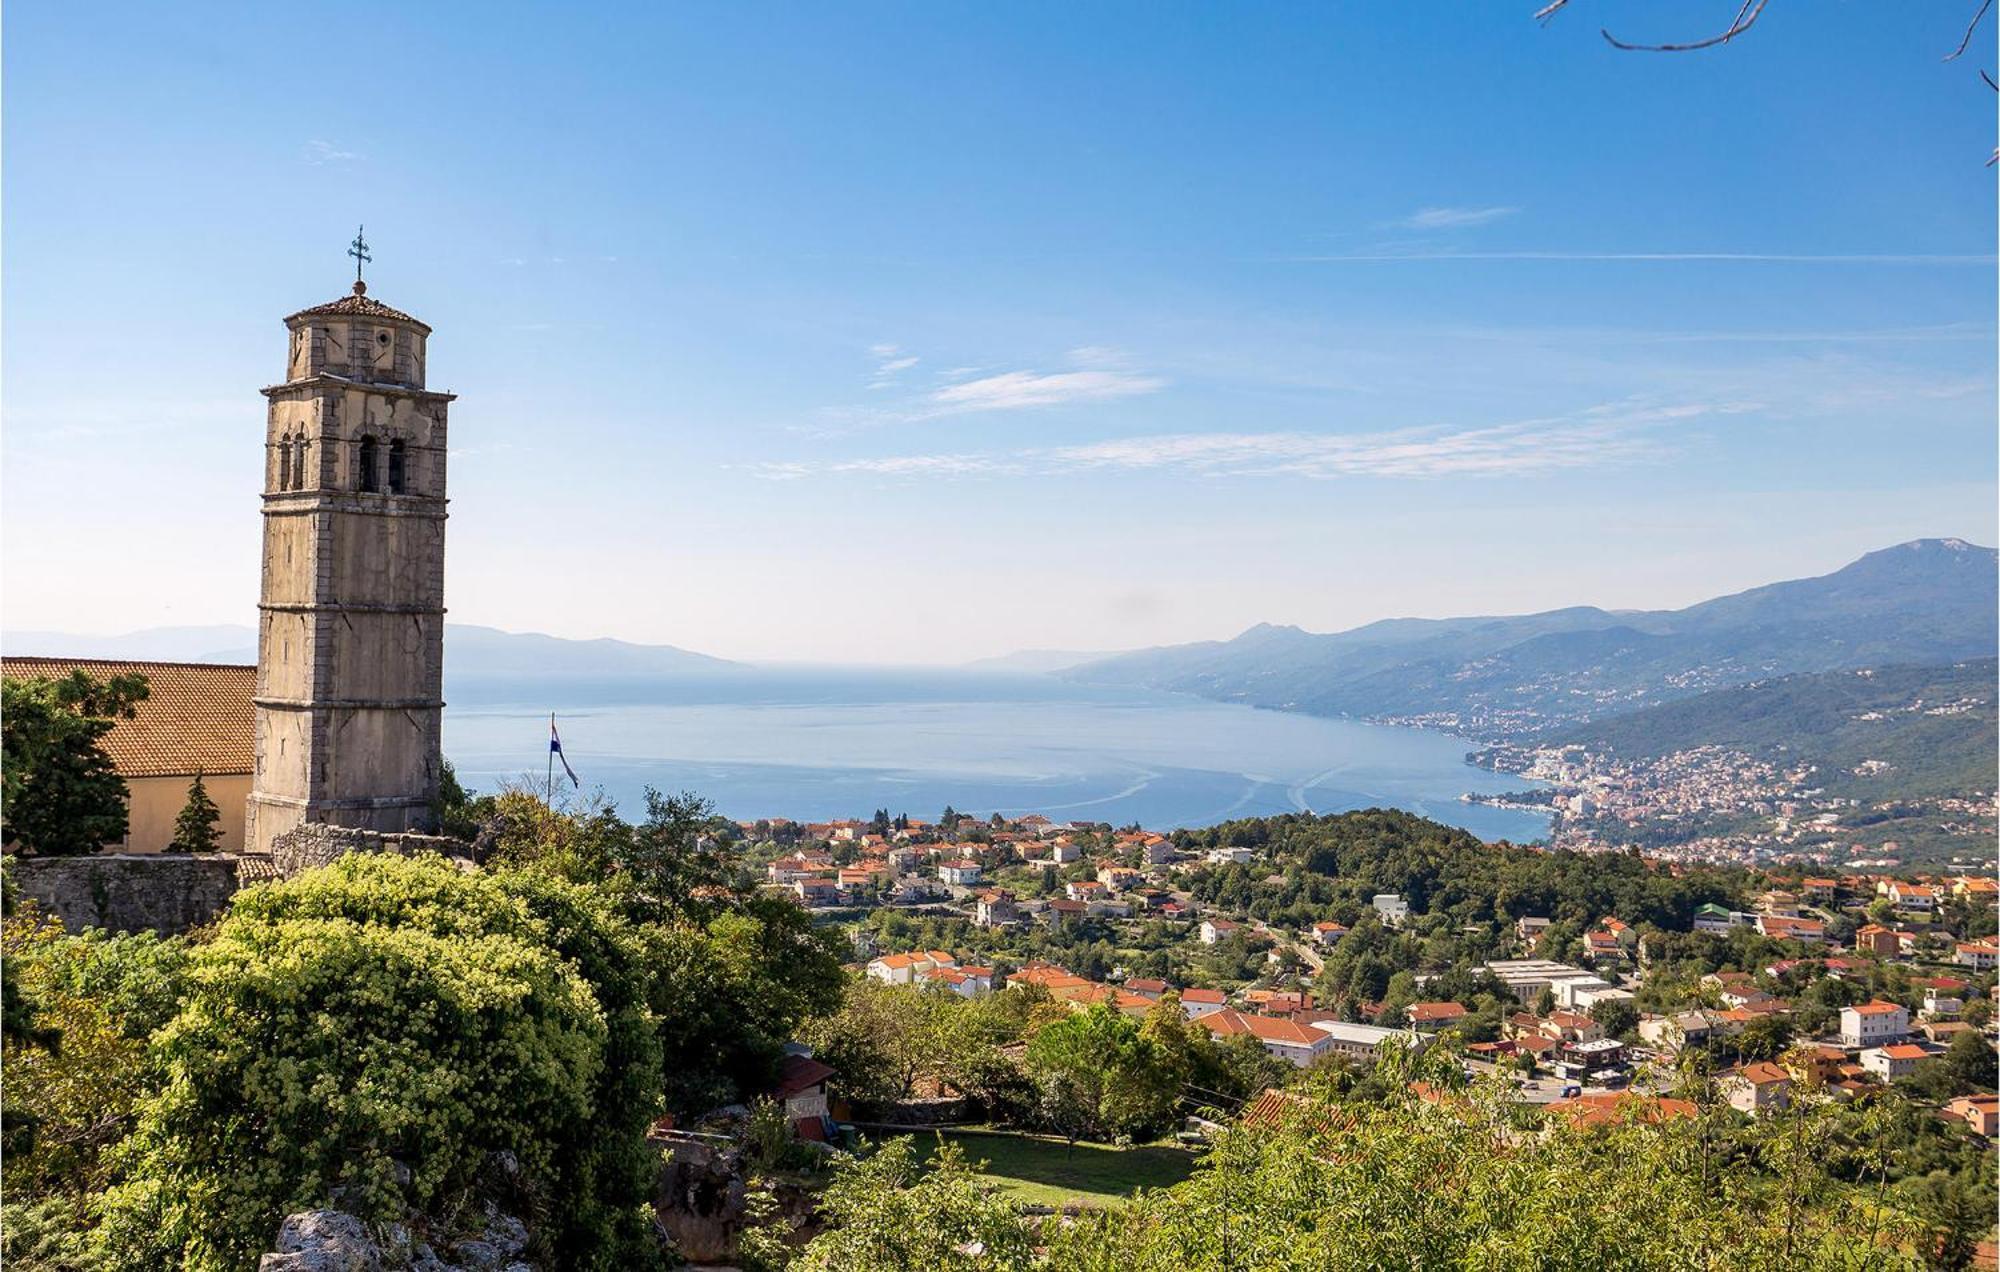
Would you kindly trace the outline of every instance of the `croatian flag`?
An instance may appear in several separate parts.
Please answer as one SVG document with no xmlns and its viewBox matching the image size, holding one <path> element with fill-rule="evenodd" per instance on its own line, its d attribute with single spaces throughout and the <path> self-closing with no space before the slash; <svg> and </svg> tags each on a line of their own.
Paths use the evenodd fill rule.
<svg viewBox="0 0 2000 1272">
<path fill-rule="evenodd" d="M 572 782 L 573 787 L 580 789 L 580 781 L 564 755 L 556 724 L 555 717 L 552 712 L 550 724 L 550 741 L 549 748 L 554 758 L 560 761 L 566 774 Z"/>
</svg>

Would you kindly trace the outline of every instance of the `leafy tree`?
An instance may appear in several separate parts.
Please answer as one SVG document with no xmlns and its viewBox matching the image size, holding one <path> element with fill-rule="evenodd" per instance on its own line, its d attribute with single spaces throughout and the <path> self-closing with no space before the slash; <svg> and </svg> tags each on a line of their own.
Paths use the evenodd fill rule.
<svg viewBox="0 0 2000 1272">
<path fill-rule="evenodd" d="M 816 1055 L 838 1071 L 834 1083 L 843 1095 L 863 1103 L 886 1104 L 909 1098 L 919 1079 L 944 1065 L 944 1051 L 952 1032 L 944 1018 L 962 1002 L 954 993 L 885 984 L 867 977 L 848 981 L 838 1010 L 809 1020 L 801 1029 L 801 1039 L 813 1047 Z"/>
<path fill-rule="evenodd" d="M 659 1056 L 645 1006 L 645 954 L 620 916 L 588 891 L 558 880 L 467 875 L 442 860 L 352 854 L 319 871 L 241 892 L 209 942 L 195 949 L 183 1007 L 153 1040 L 164 1080 L 139 1106 L 136 1131 L 122 1152 L 129 1174 L 108 1194 L 102 1238 L 109 1267 L 236 1268 L 255 1259 L 286 1212 L 332 1202 L 375 1222 L 414 1212 L 450 1216 L 478 1194 L 491 1156 L 511 1153 L 549 1255 L 564 1266 L 648 1259 L 652 1243 L 644 1209 L 651 1181 L 644 1135 L 656 1104 Z"/>
<path fill-rule="evenodd" d="M 1964 1032 L 1955 1037 L 1938 1063 L 1952 1084 L 1952 1095 L 1994 1090 L 2000 1074 L 1993 1048 L 1977 1033 Z"/>
<path fill-rule="evenodd" d="M 1608 1037 L 1630 1037 L 1636 1029 L 1639 1022 L 1639 1012 L 1629 1001 L 1614 1001 L 1599 1002 L 1591 1010 L 1591 1016 L 1604 1030 Z"/>
<path fill-rule="evenodd" d="M 645 792 L 647 818 L 632 829 L 629 848 L 616 863 L 643 900 L 646 917 L 655 918 L 687 914 L 713 914 L 733 895 L 732 873 L 720 853 L 712 804 L 690 792 L 666 797 L 649 786 Z"/>
<path fill-rule="evenodd" d="M 1024 1065 L 1043 1107 L 1072 1146 L 1077 1138 L 1151 1134 L 1164 1127 L 1170 1118 L 1181 1086 L 1188 1076 L 1186 1055 L 1160 1043 L 1161 1030 L 1148 1034 L 1130 1019 L 1101 1004 L 1045 1026 L 1030 1041 Z"/>
<path fill-rule="evenodd" d="M 0 684 L 0 841 L 37 855 L 74 855 L 96 852 L 102 845 L 124 839 L 128 829 L 128 791 L 101 742 L 119 720 L 131 719 L 150 691 L 143 675 L 118 675 L 101 682 L 77 670 L 66 677 L 9 679 Z"/>
<path fill-rule="evenodd" d="M 177 817 L 170 847 L 173 851 L 192 853 L 215 852 L 220 846 L 221 834 L 217 826 L 220 818 L 220 811 L 206 790 L 203 773 L 198 769 L 190 788 L 186 802 Z"/>
<path fill-rule="evenodd" d="M 1556 1011 L 1556 1001 L 1551 987 L 1544 986 L 1536 998 L 1533 1008 L 1534 1013 L 1541 1016 L 1546 1016 Z"/>
<path fill-rule="evenodd" d="M 1739 1056 L 1746 1060 L 1771 1060 L 1782 1054 L 1790 1047 L 1795 1029 L 1789 1020 L 1773 1015 L 1762 1015 L 1749 1022 L 1734 1040 L 1734 1048 Z"/>
<path fill-rule="evenodd" d="M 0 927 L 0 957 L 35 1004 L 34 1027 L 24 1032 L 9 1031 L 0 1049 L 5 1061 L 5 1153 L 0 1158 L 0 1182 L 11 1200 L 59 1198 L 68 1203 L 79 1226 L 86 1199 L 105 1188 L 111 1177 L 106 1151 L 129 1130 L 135 1105 L 152 1086 L 146 1054 L 147 1036 L 174 1010 L 184 983 L 186 942 L 152 934 L 71 936 L 32 906 Z"/>
<path fill-rule="evenodd" d="M 835 1222 L 859 1221 L 881 1246 L 834 1247 L 838 1226 L 809 1247 L 813 1267 L 905 1267 L 924 1254 L 946 1267 L 1081 1269 L 1132 1272 L 1254 1268 L 1293 1272 L 1382 1267 L 1574 1266 L 1774 1269 L 1915 1268 L 1910 1250 L 1923 1236 L 1900 1209 L 1836 1179 L 1841 1109 L 1821 1104 L 1772 1120 L 1747 1143 L 1727 1142 L 1739 1120 L 1726 1107 L 1663 1120 L 1634 1116 L 1593 1127 L 1557 1116 L 1527 1135 L 1502 1092 L 1490 1084 L 1431 1103 L 1410 1097 L 1403 1081 L 1424 1067 L 1399 1056 L 1384 1063 L 1384 1098 L 1368 1104 L 1299 1091 L 1277 1122 L 1227 1128 L 1188 1181 L 1135 1196 L 1128 1205 L 1039 1226 L 1043 1251 L 1026 1250 L 1004 1229 L 970 1234 L 971 1219 L 999 1220 L 970 1179 L 958 1192 L 939 1187 L 928 1210 L 911 1203 L 922 1176 L 884 1173 Z M 1951 1248 L 1949 1205 L 1933 1206 L 1939 1251 Z M 934 1225 L 950 1239 L 945 1248 L 896 1244 L 926 1240 Z"/>
<path fill-rule="evenodd" d="M 1014 1206 L 993 1195 L 955 1144 L 942 1145 L 926 1167 L 921 1167 L 909 1138 L 891 1140 L 872 1153 L 843 1163 L 819 1201 L 828 1222 L 794 1265 L 796 1272 L 993 1272 L 1027 1268 L 1035 1262 L 1033 1243 Z"/>
</svg>

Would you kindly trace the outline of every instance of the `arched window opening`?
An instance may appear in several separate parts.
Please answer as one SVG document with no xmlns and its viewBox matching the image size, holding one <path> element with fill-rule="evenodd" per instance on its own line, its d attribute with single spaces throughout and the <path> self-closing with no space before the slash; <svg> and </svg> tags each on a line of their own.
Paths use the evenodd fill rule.
<svg viewBox="0 0 2000 1272">
<path fill-rule="evenodd" d="M 388 493 L 400 495 L 405 493 L 406 483 L 406 469 L 405 442 L 400 439 L 394 439 L 389 443 L 388 454 Z"/>
<path fill-rule="evenodd" d="M 289 434 L 278 442 L 277 450 L 278 467 L 276 489 L 282 492 L 291 489 L 292 475 L 292 441 Z"/>
<path fill-rule="evenodd" d="M 373 436 L 365 436 L 360 441 L 359 450 L 358 489 L 362 492 L 379 492 L 377 441 Z"/>
<path fill-rule="evenodd" d="M 307 438 L 301 434 L 295 441 L 295 456 L 292 473 L 292 484 L 290 488 L 296 490 L 304 489 L 307 478 Z"/>
</svg>

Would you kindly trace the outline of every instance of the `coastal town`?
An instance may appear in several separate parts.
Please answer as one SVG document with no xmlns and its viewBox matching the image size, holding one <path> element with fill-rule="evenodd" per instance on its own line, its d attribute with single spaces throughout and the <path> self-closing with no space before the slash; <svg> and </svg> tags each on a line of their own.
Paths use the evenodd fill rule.
<svg viewBox="0 0 2000 1272">
<path fill-rule="evenodd" d="M 1632 760 L 1569 745 L 1496 744 L 1473 753 L 1473 763 L 1545 784 L 1535 789 L 1501 795 L 1466 795 L 1466 801 L 1545 812 L 1550 818 L 1549 846 L 1596 852 L 1635 845 L 1668 860 L 1743 865 L 1798 863 L 1852 869 L 1895 869 L 1913 857 L 1970 870 L 1990 867 L 1997 821 L 1991 791 L 1867 800 L 1833 792 L 1828 776 L 1809 765 L 1782 766 L 1721 745 L 1695 747 Z M 1881 760 L 1856 765 L 1857 777 L 1881 771 Z M 1910 853 L 1920 839 L 1929 851 Z"/>
<path fill-rule="evenodd" d="M 976 998 L 1024 988 L 1079 1012 L 1101 1007 L 1141 1021 L 1167 999 L 1218 1043 L 1246 1036 L 1272 1058 L 1298 1068 L 1371 1065 L 1390 1049 L 1418 1055 L 1444 1041 L 1469 1076 L 1505 1075 L 1525 1102 L 1597 1117 L 1616 1096 L 1651 1101 L 1673 1112 L 1680 1062 L 1696 1053 L 1708 1059 L 1723 1099 L 1753 1117 L 1779 1107 L 1805 1085 L 1845 1102 L 1949 1064 L 1955 1046 L 1989 1058 L 1994 1033 L 1996 881 L 1988 874 L 1808 873 L 1790 866 L 1739 875 L 1746 890 L 1738 904 L 1700 903 L 1678 928 L 1602 914 L 1582 929 L 1529 911 L 1458 935 L 1455 963 L 1423 958 L 1396 968 L 1379 999 L 1356 998 L 1328 970 L 1345 945 L 1437 936 L 1452 923 L 1388 892 L 1333 904 L 1309 922 L 1278 923 L 1204 900 L 1221 874 L 1261 875 L 1280 866 L 1253 846 L 1199 847 L 1188 833 L 1056 822 L 1043 816 L 974 818 L 952 813 L 935 823 L 878 813 L 872 820 L 738 822 L 734 851 L 760 871 L 764 885 L 850 933 L 855 973 L 882 984 Z M 2000 1109 L 1992 1093 L 1940 1100 L 1940 1111 L 1990 1140 Z M 1666 857 L 1646 861 L 1647 870 L 1674 877 L 1690 867 Z"/>
</svg>

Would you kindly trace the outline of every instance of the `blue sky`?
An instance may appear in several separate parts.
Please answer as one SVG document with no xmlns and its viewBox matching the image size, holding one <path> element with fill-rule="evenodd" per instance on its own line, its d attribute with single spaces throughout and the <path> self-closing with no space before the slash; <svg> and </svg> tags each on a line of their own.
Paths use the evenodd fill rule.
<svg viewBox="0 0 2000 1272">
<path fill-rule="evenodd" d="M 454 408 L 448 602 L 456 620 L 575 636 L 615 635 L 747 658 L 947 662 L 1024 647 L 1103 649 L 1230 635 L 1259 620 L 1328 630 L 1389 616 L 1669 604 L 1835 567 L 1869 549 L 1928 534 L 1995 542 L 1994 203 L 1990 24 L 1964 60 L 1942 63 L 1974 5 L 1775 4 L 1745 38 L 1704 54 L 1618 53 L 1596 33 L 1665 40 L 1720 30 L 1736 6 L 1580 0 L 1543 28 L 1530 0 L 1473 5 L 131 6 L 19 1 L 5 10 L 4 565 L 6 626 L 103 631 L 254 618 L 263 386 L 282 374 L 284 313 L 343 293 L 355 223 L 369 225 L 371 293 L 432 323 L 431 383 L 462 395 Z"/>
</svg>

